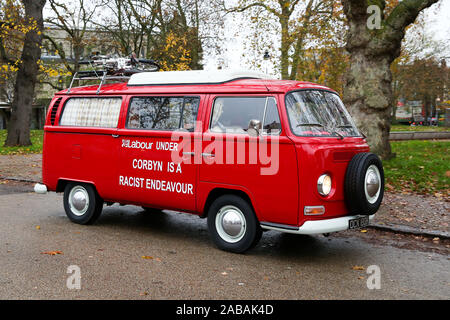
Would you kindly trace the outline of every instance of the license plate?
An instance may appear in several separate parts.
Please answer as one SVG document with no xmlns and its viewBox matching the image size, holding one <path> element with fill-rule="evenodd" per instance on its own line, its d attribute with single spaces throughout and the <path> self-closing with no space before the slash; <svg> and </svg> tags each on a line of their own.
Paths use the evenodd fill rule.
<svg viewBox="0 0 450 320">
<path fill-rule="evenodd" d="M 369 216 L 364 216 L 358 218 L 349 220 L 349 229 L 357 229 L 365 227 L 369 225 Z"/>
</svg>

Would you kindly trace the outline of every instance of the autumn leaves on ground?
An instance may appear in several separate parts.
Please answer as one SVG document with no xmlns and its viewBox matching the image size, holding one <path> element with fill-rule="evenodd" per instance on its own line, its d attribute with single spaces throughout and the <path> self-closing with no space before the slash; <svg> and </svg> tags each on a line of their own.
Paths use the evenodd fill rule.
<svg viewBox="0 0 450 320">
<path fill-rule="evenodd" d="M 416 193 L 426 195 L 431 195 L 443 199 L 448 199 L 450 196 L 450 169 L 448 165 L 450 162 L 450 141 L 427 141 L 416 140 L 412 141 L 400 141 L 391 143 L 393 151 L 396 155 L 396 157 L 388 161 L 383 162 L 386 180 L 386 191 L 395 192 L 406 194 L 412 194 Z M 4 141 L 6 137 L 6 130 L 0 130 L 0 155 L 42 153 L 43 135 L 43 130 L 31 130 L 32 146 L 24 147 L 4 147 Z"/>
</svg>

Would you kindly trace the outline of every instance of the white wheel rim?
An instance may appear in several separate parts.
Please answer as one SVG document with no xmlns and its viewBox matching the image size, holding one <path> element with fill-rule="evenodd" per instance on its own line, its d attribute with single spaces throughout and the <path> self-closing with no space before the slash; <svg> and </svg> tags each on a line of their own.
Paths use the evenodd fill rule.
<svg viewBox="0 0 450 320">
<path fill-rule="evenodd" d="M 246 232 L 246 220 L 244 215 L 240 209 L 232 205 L 228 205 L 221 208 L 218 212 L 216 216 L 215 223 L 216 229 L 220 237 L 225 241 L 229 243 L 235 243 L 241 240 L 244 236 Z"/>
<path fill-rule="evenodd" d="M 381 188 L 381 176 L 378 167 L 374 165 L 370 165 L 366 171 L 364 183 L 364 187 L 365 195 L 367 200 L 370 204 L 374 204 L 378 199 L 380 194 Z"/>
<path fill-rule="evenodd" d="M 89 196 L 87 191 L 84 187 L 80 186 L 74 186 L 76 187 L 72 188 L 69 194 L 68 199 L 70 209 L 73 214 L 77 216 L 81 216 L 85 214 L 87 212 L 89 205 Z"/>
</svg>

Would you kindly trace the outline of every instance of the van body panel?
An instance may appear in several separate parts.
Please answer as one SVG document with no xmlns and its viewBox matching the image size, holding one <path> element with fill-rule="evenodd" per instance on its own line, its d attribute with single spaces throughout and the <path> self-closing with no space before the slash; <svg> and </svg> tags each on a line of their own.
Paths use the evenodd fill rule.
<svg viewBox="0 0 450 320">
<path fill-rule="evenodd" d="M 292 142 L 284 133 L 283 126 L 280 136 L 272 136 L 268 135 L 253 137 L 246 134 L 217 133 L 209 130 L 214 100 L 219 97 L 249 97 L 245 94 L 210 94 L 203 121 L 204 125 L 202 155 L 214 154 L 214 157 L 207 156 L 203 157 L 203 162 L 200 168 L 199 186 L 207 192 L 211 185 L 233 186 L 247 193 L 248 197 L 256 199 L 253 203 L 258 220 L 291 225 L 298 225 L 298 186 L 297 163 L 295 148 Z M 278 156 L 273 157 L 277 163 L 269 162 L 265 164 L 261 163 L 265 155 L 273 156 L 272 152 L 278 152 Z M 278 95 L 266 94 L 255 94 L 250 97 L 275 97 L 279 114 L 279 102 Z M 211 148 L 215 141 L 219 143 L 220 148 Z M 254 159 L 254 154 L 259 154 L 258 159 Z M 268 147 L 262 151 L 264 145 Z M 247 190 L 251 190 L 251 196 Z M 242 153 L 246 156 L 241 157 Z"/>
<path fill-rule="evenodd" d="M 313 142 L 310 137 L 291 137 L 295 144 L 298 161 L 299 183 L 299 223 L 300 227 L 306 220 L 318 220 L 335 218 L 348 215 L 349 211 L 345 204 L 344 185 L 346 170 L 349 163 L 355 154 L 368 151 L 369 149 L 366 143 L 360 138 L 345 138 L 341 141 L 336 138 L 320 138 Z M 324 197 L 320 195 L 317 189 L 317 181 L 322 174 L 327 174 L 331 176 L 332 182 L 332 189 L 329 195 Z M 325 212 L 323 215 L 313 216 L 304 216 L 304 206 L 325 206 Z"/>
<path fill-rule="evenodd" d="M 114 187 L 115 174 L 117 170 L 118 141 L 112 135 L 118 130 L 113 129 L 103 133 L 92 133 L 89 129 L 85 130 L 81 128 L 68 128 L 67 133 L 64 130 L 56 131 L 52 128 L 45 131 L 45 150 L 46 155 L 43 158 L 43 182 L 51 191 L 55 191 L 58 181 L 62 179 L 77 181 L 92 181 L 101 197 L 105 199 L 114 199 L 117 195 L 117 188 Z"/>
</svg>

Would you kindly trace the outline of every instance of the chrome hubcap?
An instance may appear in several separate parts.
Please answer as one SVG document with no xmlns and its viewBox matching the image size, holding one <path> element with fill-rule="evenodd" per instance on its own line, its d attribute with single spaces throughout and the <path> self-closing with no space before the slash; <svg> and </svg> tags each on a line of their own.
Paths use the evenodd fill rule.
<svg viewBox="0 0 450 320">
<path fill-rule="evenodd" d="M 77 216 L 81 216 L 86 213 L 87 210 L 89 206 L 89 196 L 86 189 L 84 187 L 80 186 L 76 186 L 70 191 L 68 200 L 70 208 L 73 214 Z"/>
<path fill-rule="evenodd" d="M 381 185 L 381 178 L 379 170 L 375 165 L 370 165 L 367 170 L 366 172 L 365 179 L 365 193 L 367 201 L 372 204 L 376 202 L 378 199 L 380 193 Z"/>
<path fill-rule="evenodd" d="M 216 216 L 216 222 L 215 220 L 216 229 L 220 237 L 225 241 L 231 243 L 237 242 L 241 240 L 245 234 L 246 228 L 246 222 L 245 217 L 241 210 L 234 206 L 229 205 L 221 208 Z"/>
</svg>

